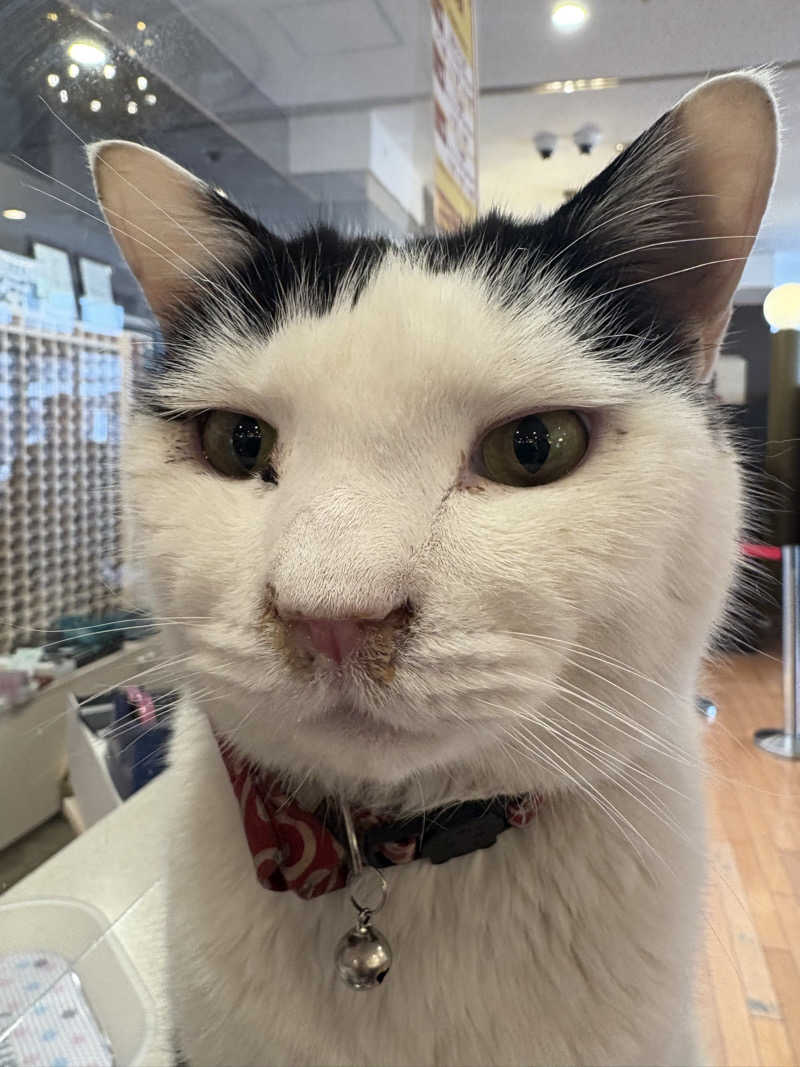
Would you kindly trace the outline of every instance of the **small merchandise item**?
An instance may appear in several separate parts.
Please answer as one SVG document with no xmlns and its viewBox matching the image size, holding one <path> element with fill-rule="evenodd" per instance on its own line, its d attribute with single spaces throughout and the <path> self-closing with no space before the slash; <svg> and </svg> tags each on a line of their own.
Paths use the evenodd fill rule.
<svg viewBox="0 0 800 1067">
<path fill-rule="evenodd" d="M 25 703 L 32 697 L 36 690 L 36 686 L 28 672 L 23 670 L 5 670 L 0 668 L 0 711 L 10 709 Z"/>
<path fill-rule="evenodd" d="M 172 694 L 150 694 L 135 686 L 113 691 L 106 699 L 114 706 L 111 721 L 107 728 L 107 746 L 106 759 L 109 772 L 120 797 L 125 800 L 165 769 L 168 746 L 171 735 L 171 711 L 175 701 Z"/>
<path fill-rule="evenodd" d="M 0 956 L 0 1067 L 113 1067 L 114 1059 L 110 1042 L 99 1026 L 83 993 L 79 978 L 61 955 L 47 951 L 31 951 Z"/>
</svg>

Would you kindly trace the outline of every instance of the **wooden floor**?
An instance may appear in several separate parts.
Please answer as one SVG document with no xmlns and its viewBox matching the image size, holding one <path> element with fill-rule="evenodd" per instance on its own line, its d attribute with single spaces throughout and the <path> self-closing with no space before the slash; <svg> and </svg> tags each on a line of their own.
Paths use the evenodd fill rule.
<svg viewBox="0 0 800 1067">
<path fill-rule="evenodd" d="M 735 656 L 707 671 L 704 692 L 718 704 L 718 717 L 704 728 L 711 767 L 709 778 L 712 872 L 710 876 L 707 935 L 701 975 L 700 1006 L 709 1063 L 722 1067 L 798 1067 L 800 1063 L 800 762 L 784 761 L 758 751 L 751 742 L 754 729 L 781 724 L 782 714 L 780 663 L 763 655 Z"/>
</svg>

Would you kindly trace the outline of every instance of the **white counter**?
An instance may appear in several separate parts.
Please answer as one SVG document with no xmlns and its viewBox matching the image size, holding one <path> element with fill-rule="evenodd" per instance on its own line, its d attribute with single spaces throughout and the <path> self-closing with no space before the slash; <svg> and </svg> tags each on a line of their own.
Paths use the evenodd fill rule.
<svg viewBox="0 0 800 1067">
<path fill-rule="evenodd" d="M 102 913 L 150 994 L 155 1015 L 147 1049 L 139 1061 L 149 1067 L 168 1067 L 174 1060 L 171 1029 L 166 993 L 163 863 L 164 847 L 162 816 L 166 801 L 166 772 L 0 897 L 0 904 L 14 903 L 37 898 L 72 898 L 91 905 Z"/>
</svg>

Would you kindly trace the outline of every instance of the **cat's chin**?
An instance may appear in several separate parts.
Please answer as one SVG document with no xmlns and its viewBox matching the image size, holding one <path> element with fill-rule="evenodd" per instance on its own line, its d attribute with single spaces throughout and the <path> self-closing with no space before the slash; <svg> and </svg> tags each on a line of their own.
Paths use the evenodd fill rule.
<svg viewBox="0 0 800 1067">
<path fill-rule="evenodd" d="M 256 762 L 288 772 L 294 776 L 310 775 L 320 784 L 335 792 L 350 785 L 361 786 L 394 787 L 413 777 L 436 768 L 451 767 L 474 756 L 474 736 L 461 738 L 452 731 L 425 729 L 400 728 L 342 706 L 310 720 L 289 736 L 279 737 L 274 733 L 262 744 L 260 739 L 249 738 L 250 744 L 238 740 L 240 749 Z"/>
</svg>

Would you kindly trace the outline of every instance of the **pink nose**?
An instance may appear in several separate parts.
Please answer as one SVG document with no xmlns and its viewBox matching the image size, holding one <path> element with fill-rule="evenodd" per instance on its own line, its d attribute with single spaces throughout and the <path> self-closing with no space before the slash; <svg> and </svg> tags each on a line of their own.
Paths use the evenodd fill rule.
<svg viewBox="0 0 800 1067">
<path fill-rule="evenodd" d="M 393 655 L 399 636 L 407 631 L 413 612 L 412 606 L 407 600 L 382 617 L 371 615 L 331 618 L 310 617 L 287 610 L 275 609 L 276 618 L 282 623 L 290 642 L 301 652 L 324 655 L 338 665 L 354 655 L 364 645 L 368 645 L 371 657 L 380 660 Z"/>
<path fill-rule="evenodd" d="M 291 618 L 290 627 L 295 642 L 302 650 L 319 652 L 339 664 L 349 657 L 359 648 L 376 624 L 376 620 L 351 618 L 341 619 L 327 619 L 300 617 Z"/>
<path fill-rule="evenodd" d="M 370 620 L 364 619 L 300 619 L 292 619 L 292 627 L 298 643 L 332 659 L 335 664 L 339 664 L 350 656 L 364 641 L 369 630 Z"/>
</svg>

